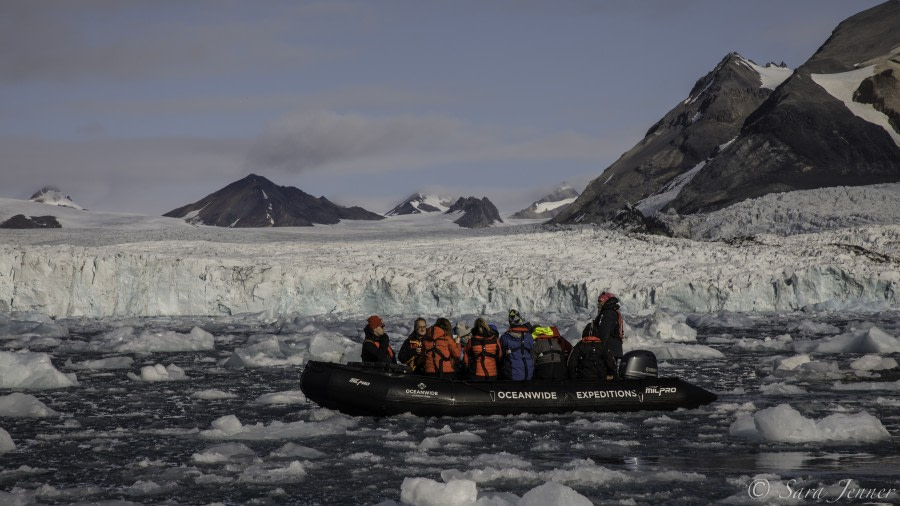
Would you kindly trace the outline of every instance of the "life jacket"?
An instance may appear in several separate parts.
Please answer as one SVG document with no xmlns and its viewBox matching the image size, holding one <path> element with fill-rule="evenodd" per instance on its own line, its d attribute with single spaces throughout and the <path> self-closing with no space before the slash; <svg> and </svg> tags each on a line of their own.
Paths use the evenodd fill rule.
<svg viewBox="0 0 900 506">
<path fill-rule="evenodd" d="M 575 346 L 572 353 L 569 358 L 570 364 L 574 361 L 574 367 L 575 377 L 572 379 L 593 379 L 606 380 L 607 376 L 614 373 L 609 368 L 608 350 L 601 339 L 595 336 L 585 336 L 578 345 Z"/>
<path fill-rule="evenodd" d="M 500 344 L 496 335 L 492 335 L 487 337 L 474 335 L 472 336 L 466 346 L 466 359 L 469 373 L 476 377 L 496 377 L 498 374 L 498 363 L 500 360 Z"/>
<path fill-rule="evenodd" d="M 556 363 L 565 364 L 566 353 L 563 349 L 559 332 L 554 325 L 549 327 L 536 327 L 532 335 L 534 339 L 534 344 L 532 348 L 532 354 L 534 358 L 534 366 L 536 368 L 545 364 Z"/>
<path fill-rule="evenodd" d="M 428 374 L 454 373 L 456 370 L 455 359 L 459 359 L 460 353 L 459 346 L 450 338 L 446 336 L 441 328 L 432 326 L 428 328 L 427 332 L 422 344 L 422 352 L 419 359 L 423 371 Z"/>
<path fill-rule="evenodd" d="M 509 328 L 505 334 L 501 337 L 501 344 L 503 348 L 502 375 L 504 379 L 521 380 L 529 380 L 533 377 L 534 365 L 531 349 L 533 345 L 533 339 L 528 327 L 515 325 Z"/>
<path fill-rule="evenodd" d="M 368 327 L 366 327 L 363 351 L 361 358 L 364 361 L 379 361 L 380 357 L 367 355 L 365 347 L 366 343 L 373 345 L 376 349 L 381 350 L 381 337 L 374 335 Z M 387 354 L 391 362 L 394 362 L 395 354 L 388 341 L 387 348 Z"/>
<path fill-rule="evenodd" d="M 422 352 L 423 342 L 424 338 L 419 338 L 418 334 L 411 334 L 404 344 L 409 357 L 405 359 L 402 363 L 408 366 L 412 370 L 416 370 L 418 363 L 419 356 Z M 403 360 L 404 356 L 404 349 L 401 348 L 400 359 Z"/>
</svg>

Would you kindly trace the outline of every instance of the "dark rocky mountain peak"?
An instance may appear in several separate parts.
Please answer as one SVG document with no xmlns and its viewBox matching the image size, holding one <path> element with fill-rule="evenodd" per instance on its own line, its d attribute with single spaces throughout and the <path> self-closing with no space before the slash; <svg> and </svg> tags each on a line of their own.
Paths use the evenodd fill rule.
<svg viewBox="0 0 900 506">
<path fill-rule="evenodd" d="M 611 218 L 627 204 L 635 205 L 656 194 L 712 156 L 738 135 L 745 120 L 772 92 L 771 88 L 764 86 L 763 78 L 753 62 L 736 53 L 729 53 L 707 74 L 699 79 L 692 88 L 687 98 L 679 103 L 648 130 L 644 138 L 590 183 L 578 199 L 551 220 L 556 223 L 602 222 Z"/>
<path fill-rule="evenodd" d="M 415 193 L 386 213 L 385 216 L 391 216 L 417 214 L 446 211 L 454 200 L 434 195 L 424 195 L 420 193 Z"/>
<path fill-rule="evenodd" d="M 295 187 L 278 186 L 266 178 L 255 174 L 251 174 L 234 182 L 196 202 L 168 212 L 164 216 L 183 218 L 193 223 L 213 226 L 232 227 L 245 227 L 310 226 L 314 224 L 337 224 L 341 219 L 360 220 L 378 220 L 384 218 L 359 207 L 344 207 L 336 205 L 324 197 L 316 198 Z"/>
<path fill-rule="evenodd" d="M 460 226 L 467 228 L 483 228 L 492 226 L 495 223 L 502 223 L 503 221 L 500 216 L 499 212 L 492 202 L 486 197 L 479 199 L 475 197 L 460 197 L 446 212 L 446 214 L 458 213 L 462 213 L 461 217 L 453 222 Z"/>
</svg>

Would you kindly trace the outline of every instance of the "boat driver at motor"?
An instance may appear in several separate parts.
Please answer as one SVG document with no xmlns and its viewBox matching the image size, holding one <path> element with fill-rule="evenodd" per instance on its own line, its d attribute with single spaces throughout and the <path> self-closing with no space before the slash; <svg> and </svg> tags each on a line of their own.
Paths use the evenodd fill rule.
<svg viewBox="0 0 900 506">
<path fill-rule="evenodd" d="M 389 337 L 386 333 L 382 319 L 377 315 L 372 315 L 367 320 L 367 325 L 364 329 L 365 339 L 362 347 L 361 360 L 364 362 L 373 362 L 391 364 L 395 363 L 394 352 L 390 345 Z"/>
<path fill-rule="evenodd" d="M 623 355 L 624 325 L 620 309 L 619 300 L 614 294 L 604 291 L 598 297 L 598 313 L 593 322 L 596 335 L 604 344 L 616 361 L 616 366 L 621 362 Z"/>
</svg>

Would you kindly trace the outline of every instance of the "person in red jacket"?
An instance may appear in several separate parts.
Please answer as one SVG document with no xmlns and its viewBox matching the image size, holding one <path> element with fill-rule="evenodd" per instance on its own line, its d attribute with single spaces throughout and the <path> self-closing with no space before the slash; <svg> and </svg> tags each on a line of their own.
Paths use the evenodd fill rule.
<svg viewBox="0 0 900 506">
<path fill-rule="evenodd" d="M 450 322 L 445 318 L 439 318 L 434 325 L 427 330 L 422 347 L 422 351 L 419 357 L 419 365 L 416 369 L 426 375 L 449 379 L 455 378 L 456 370 L 456 365 L 462 353 L 459 346 L 452 337 L 452 328 Z"/>
<path fill-rule="evenodd" d="M 389 337 L 386 333 L 383 321 L 378 315 L 372 315 L 367 320 L 367 324 L 364 329 L 365 339 L 362 347 L 361 360 L 364 362 L 375 362 L 391 364 L 395 362 L 394 356 L 394 351 L 390 345 Z"/>
<path fill-rule="evenodd" d="M 502 349 L 500 345 L 498 334 L 492 330 L 484 319 L 478 318 L 475 322 L 469 340 L 466 344 L 463 359 L 467 373 L 467 378 L 471 380 L 482 381 L 496 380 L 499 373 L 499 365 L 502 354 Z"/>
</svg>

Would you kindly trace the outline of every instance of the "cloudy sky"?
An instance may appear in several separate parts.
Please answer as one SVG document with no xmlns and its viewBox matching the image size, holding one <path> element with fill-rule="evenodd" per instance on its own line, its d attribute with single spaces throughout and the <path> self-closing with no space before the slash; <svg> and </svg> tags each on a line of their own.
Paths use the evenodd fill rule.
<svg viewBox="0 0 900 506">
<path fill-rule="evenodd" d="M 564 180 L 580 190 L 642 137 L 647 129 L 688 94 L 694 83 L 733 50 L 760 64 L 775 60 L 796 68 L 814 53 L 840 21 L 881 1 L 861 0 L 614 0 L 304 1 L 196 0 L 174 1 L 86 0 L 3 0 L 0 4 L 0 197 L 25 199 L 44 185 L 56 185 L 81 205 L 98 210 L 158 214 L 197 200 L 252 172 L 339 203 L 384 212 L 414 191 L 490 197 L 504 213 L 521 209 Z"/>
</svg>

